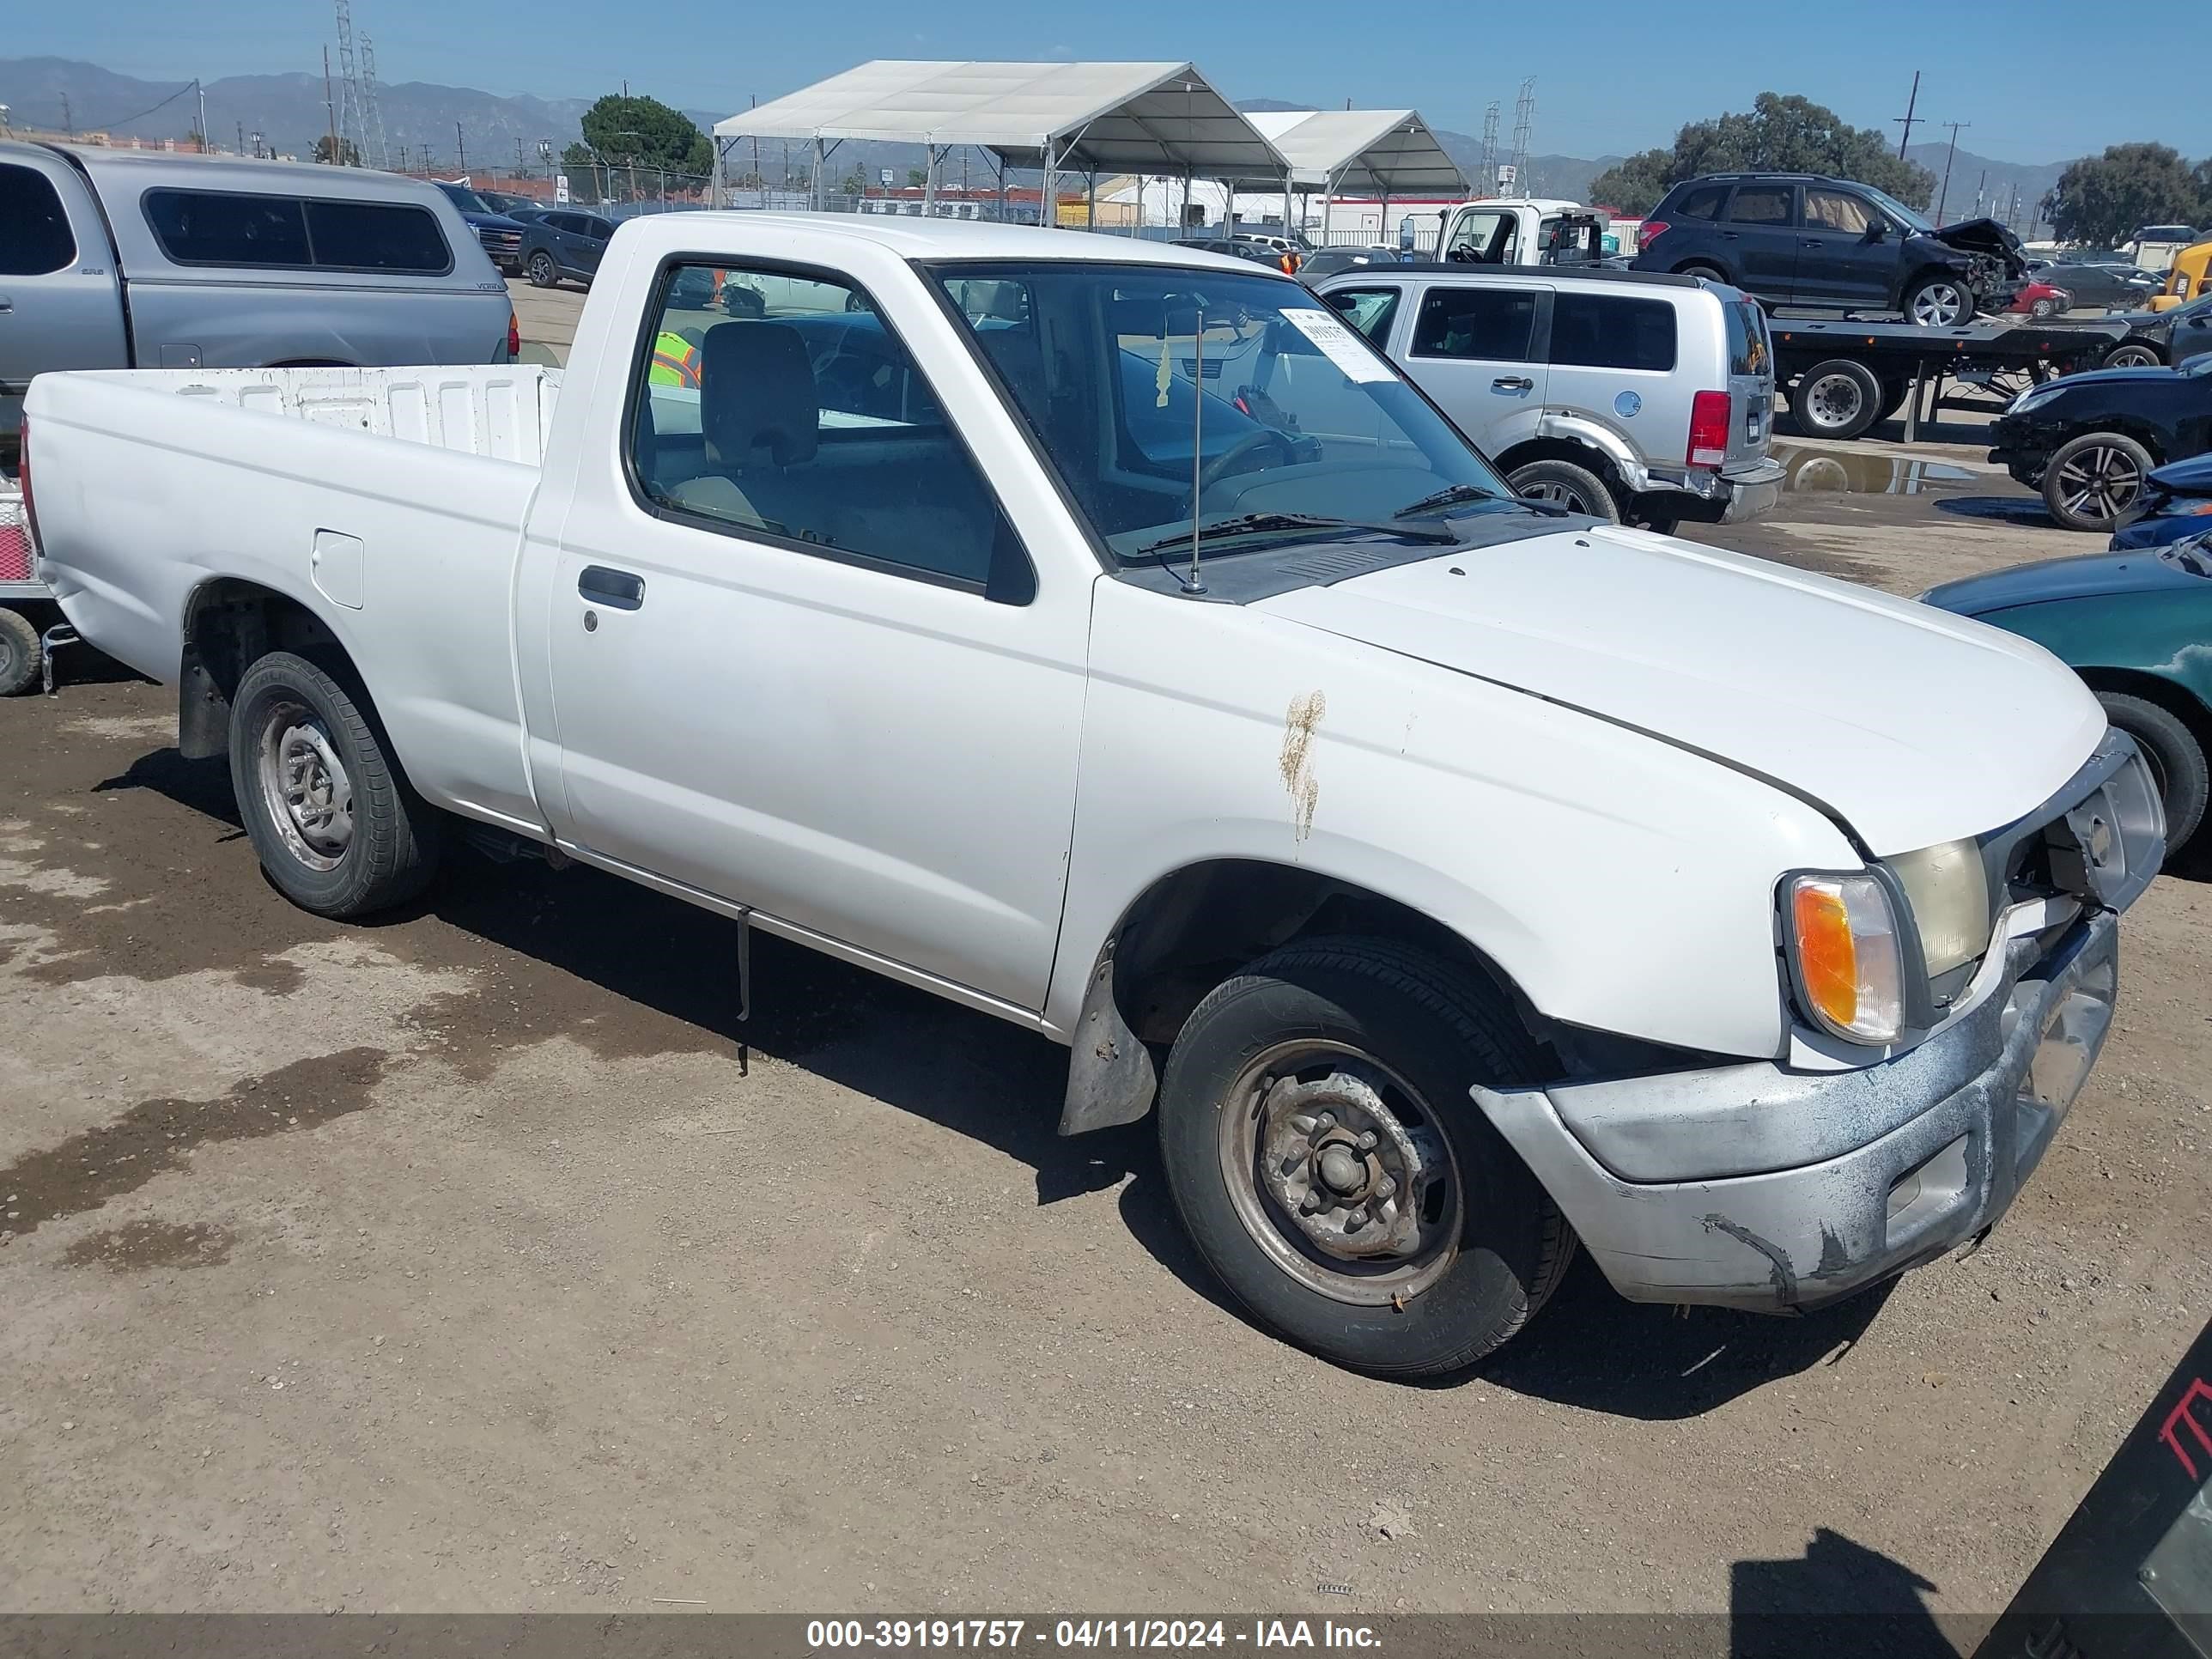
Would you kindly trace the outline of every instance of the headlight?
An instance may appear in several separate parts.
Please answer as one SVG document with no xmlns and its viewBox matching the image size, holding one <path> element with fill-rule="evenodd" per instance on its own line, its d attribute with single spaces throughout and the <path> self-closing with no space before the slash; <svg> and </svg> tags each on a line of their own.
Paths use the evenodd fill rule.
<svg viewBox="0 0 2212 1659">
<path fill-rule="evenodd" d="M 2057 395 L 2060 389 L 2057 382 L 2053 381 L 2026 390 L 2016 397 L 2007 407 L 2004 413 L 2009 415 L 2025 412 L 2050 401 Z"/>
<path fill-rule="evenodd" d="M 1786 883 L 1784 908 L 1792 978 L 1808 1016 L 1830 1033 L 1856 1043 L 1881 1044 L 1895 1040 L 1903 1028 L 1901 953 L 1896 922 L 1885 888 L 1870 874 L 1798 875 Z"/>
<path fill-rule="evenodd" d="M 1970 839 L 1945 842 L 1886 860 L 1905 891 L 1929 976 L 1938 976 L 1981 956 L 1987 948 L 1992 923 L 1985 871 L 1978 843 Z"/>
</svg>

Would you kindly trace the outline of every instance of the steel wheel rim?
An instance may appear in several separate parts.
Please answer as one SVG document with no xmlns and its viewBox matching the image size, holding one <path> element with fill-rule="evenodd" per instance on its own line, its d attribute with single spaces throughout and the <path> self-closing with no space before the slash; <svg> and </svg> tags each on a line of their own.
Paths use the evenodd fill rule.
<svg viewBox="0 0 2212 1659">
<path fill-rule="evenodd" d="M 1805 395 L 1808 416 L 1815 424 L 1838 429 L 1856 420 L 1863 410 L 1865 398 L 1863 386 L 1850 374 L 1832 374 L 1820 377 L 1807 388 Z"/>
<path fill-rule="evenodd" d="M 1912 319 L 1920 325 L 1946 326 L 1960 320 L 1967 307 L 1963 292 L 1955 283 L 1935 282 L 1919 290 L 1913 298 Z"/>
<path fill-rule="evenodd" d="M 2092 445 L 2073 456 L 2058 471 L 2058 494 L 2069 511 L 2083 517 L 2110 521 L 2118 519 L 2140 494 L 2143 474 L 2132 456 L 2117 445 Z"/>
<path fill-rule="evenodd" d="M 350 847 L 355 827 L 352 784 L 319 716 L 298 702 L 281 701 L 270 704 L 264 717 L 256 756 L 257 775 L 270 820 L 294 857 L 308 868 L 325 872 L 336 869 Z"/>
<path fill-rule="evenodd" d="M 1547 481 L 1526 487 L 1518 492 L 1522 498 L 1540 501 L 1560 506 L 1587 515 L 1601 516 L 1595 505 L 1585 500 L 1579 490 L 1567 483 Z"/>
<path fill-rule="evenodd" d="M 1275 1044 L 1246 1063 L 1218 1112 L 1220 1171 L 1238 1219 L 1271 1262 L 1300 1285 L 1334 1300 L 1360 1306 L 1401 1305 L 1434 1285 L 1456 1259 L 1464 1213 L 1464 1189 L 1449 1141 L 1433 1108 L 1396 1073 L 1351 1045 L 1310 1036 Z"/>
</svg>

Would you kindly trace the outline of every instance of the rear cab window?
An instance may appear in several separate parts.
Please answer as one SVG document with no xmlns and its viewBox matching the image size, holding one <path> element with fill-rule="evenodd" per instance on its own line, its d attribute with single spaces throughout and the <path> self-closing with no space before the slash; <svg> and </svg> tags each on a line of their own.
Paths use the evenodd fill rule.
<svg viewBox="0 0 2212 1659">
<path fill-rule="evenodd" d="M 59 197 L 50 179 L 35 168 L 13 164 L 0 164 L 0 276 L 44 276 L 64 270 L 76 262 L 76 240 Z"/>
<path fill-rule="evenodd" d="M 417 275 L 445 275 L 453 269 L 453 256 L 434 215 L 416 204 L 313 199 L 265 193 L 159 189 L 146 191 L 141 209 L 165 256 L 179 265 L 382 271 Z"/>
</svg>

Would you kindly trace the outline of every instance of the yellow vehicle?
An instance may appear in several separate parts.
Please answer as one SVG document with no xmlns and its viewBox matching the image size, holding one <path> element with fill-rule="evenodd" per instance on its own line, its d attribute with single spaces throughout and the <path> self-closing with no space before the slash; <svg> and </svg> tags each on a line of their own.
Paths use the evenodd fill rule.
<svg viewBox="0 0 2212 1659">
<path fill-rule="evenodd" d="M 2208 270 L 2212 269 L 2212 240 L 2189 246 L 2176 253 L 2164 290 L 2149 300 L 2149 308 L 2155 312 L 2169 311 L 2207 292 Z"/>
</svg>

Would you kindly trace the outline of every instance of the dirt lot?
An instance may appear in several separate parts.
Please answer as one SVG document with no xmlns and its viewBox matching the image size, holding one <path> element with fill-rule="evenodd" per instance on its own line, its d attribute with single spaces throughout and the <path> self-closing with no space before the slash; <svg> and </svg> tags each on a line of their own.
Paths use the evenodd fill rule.
<svg viewBox="0 0 2212 1659">
<path fill-rule="evenodd" d="M 2130 920 L 2123 1016 L 2102 1066 L 2021 1205 L 1982 1253 L 1795 1322 L 1623 1305 L 1583 1262 L 1545 1316 L 1471 1382 L 1424 1391 L 1346 1376 L 1257 1334 L 1214 1299 L 1173 1227 L 1148 1125 L 1069 1143 L 1054 1137 L 1061 1054 L 1043 1042 L 762 939 L 749 1076 L 735 1043 L 730 926 L 599 875 L 460 857 L 427 902 L 388 926 L 341 929 L 291 909 L 263 882 L 238 829 L 225 768 L 176 757 L 173 694 L 77 659 L 61 697 L 0 704 L 0 1608 L 645 1610 L 678 1597 L 726 1609 L 1727 1610 L 1765 1571 L 1834 1604 L 1988 1613 L 2002 1604 L 2207 1313 L 2212 884 L 2165 877 Z M 1803 495 L 1771 521 L 1710 538 L 1899 590 L 2024 557 L 2081 550 L 2002 480 L 1969 475 L 1925 495 Z"/>
</svg>

